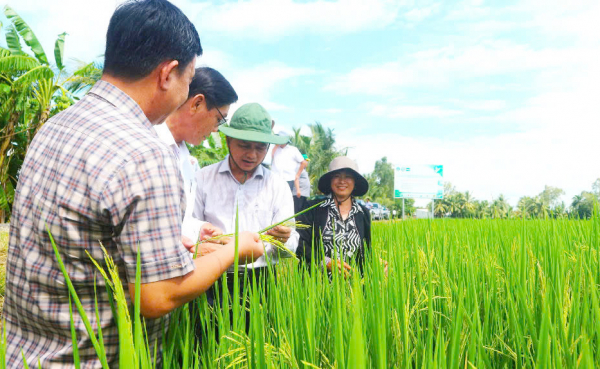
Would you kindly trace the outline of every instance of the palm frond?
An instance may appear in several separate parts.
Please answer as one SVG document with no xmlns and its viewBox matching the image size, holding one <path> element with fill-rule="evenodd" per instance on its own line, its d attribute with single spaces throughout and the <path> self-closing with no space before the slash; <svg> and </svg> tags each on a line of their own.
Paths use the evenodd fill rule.
<svg viewBox="0 0 600 369">
<path fill-rule="evenodd" d="M 91 87 L 101 78 L 102 74 L 102 66 L 99 62 L 84 63 L 80 61 L 77 61 L 79 65 L 75 72 L 64 82 L 65 86 L 71 93 L 75 94 L 80 92 L 84 92 Z"/>
</svg>

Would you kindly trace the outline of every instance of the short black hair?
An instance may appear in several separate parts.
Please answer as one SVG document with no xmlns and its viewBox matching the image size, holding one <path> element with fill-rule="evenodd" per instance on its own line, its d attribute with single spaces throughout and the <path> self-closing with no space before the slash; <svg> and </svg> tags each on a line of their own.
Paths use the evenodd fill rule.
<svg viewBox="0 0 600 369">
<path fill-rule="evenodd" d="M 115 11 L 111 18 L 107 32 L 104 71 L 111 76 L 135 81 L 147 76 L 164 61 L 178 60 L 180 71 L 192 61 L 194 57 L 203 54 L 199 36 L 194 26 L 181 10 L 166 0 L 133 0 L 120 5 Z"/>
<path fill-rule="evenodd" d="M 204 95 L 209 110 L 215 107 L 220 107 L 233 104 L 238 101 L 238 96 L 232 86 L 223 75 L 214 69 L 207 67 L 200 67 L 195 69 L 195 75 L 189 87 L 189 92 L 188 99 L 199 94 Z"/>
</svg>

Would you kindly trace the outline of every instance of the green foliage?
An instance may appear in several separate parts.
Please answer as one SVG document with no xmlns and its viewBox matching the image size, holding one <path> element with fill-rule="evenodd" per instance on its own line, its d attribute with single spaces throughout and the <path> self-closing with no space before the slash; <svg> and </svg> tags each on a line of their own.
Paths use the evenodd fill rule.
<svg viewBox="0 0 600 369">
<path fill-rule="evenodd" d="M 580 195 L 574 196 L 572 201 L 571 208 L 571 216 L 581 219 L 586 219 L 591 217 L 593 212 L 594 203 L 598 201 L 597 197 L 593 193 L 585 191 L 582 191 Z"/>
<path fill-rule="evenodd" d="M 206 141 L 207 146 L 203 145 L 194 146 L 188 145 L 191 155 L 197 159 L 200 167 L 204 167 L 218 162 L 222 160 L 227 156 L 228 152 L 226 137 L 222 132 L 217 132 L 219 133 L 209 135 Z"/>
<path fill-rule="evenodd" d="M 100 71 L 94 63 L 83 70 L 78 70 L 70 77 L 64 63 L 64 44 L 66 33 L 60 34 L 55 44 L 55 66 L 50 65 L 42 47 L 34 33 L 23 19 L 8 6 L 4 6 L 4 13 L 11 22 L 6 33 L 7 49 L 0 49 L 0 139 L 0 182 L 4 196 L 0 196 L 0 222 L 4 222 L 10 215 L 13 197 L 8 195 L 17 184 L 19 171 L 29 144 L 41 126 L 53 115 L 67 108 L 78 98 L 76 94 L 84 92 L 100 78 Z M 21 46 L 21 40 L 28 46 L 33 55 L 24 52 Z"/>
<path fill-rule="evenodd" d="M 29 46 L 35 57 L 39 60 L 41 64 L 49 64 L 45 53 L 41 44 L 38 40 L 34 33 L 28 25 L 13 9 L 6 5 L 4 9 L 5 16 L 11 21 L 14 27 L 17 31 L 27 46 Z"/>
<path fill-rule="evenodd" d="M 63 59 L 64 55 L 64 45 L 65 37 L 68 33 L 63 33 L 59 35 L 55 43 L 55 47 L 54 52 L 56 65 L 60 71 L 64 69 Z"/>
<path fill-rule="evenodd" d="M 291 144 L 299 149 L 300 152 L 308 156 L 309 160 L 307 171 L 311 184 L 314 193 L 318 193 L 318 181 L 321 176 L 328 171 L 329 164 L 335 157 L 347 154 L 345 149 L 337 149 L 335 145 L 335 136 L 332 128 L 325 128 L 319 121 L 308 125 L 312 132 L 312 136 L 301 136 L 299 128 L 294 128 L 294 136 L 291 137 Z"/>
<path fill-rule="evenodd" d="M 226 306 L 209 306 L 204 295 L 193 302 L 198 306 L 186 305 L 172 313 L 170 329 L 164 336 L 162 364 L 164 368 L 412 368 L 435 367 L 529 368 L 540 367 L 554 368 L 599 367 L 600 309 L 598 242 L 595 236 L 600 219 L 597 214 L 592 220 L 553 219 L 471 220 L 446 219 L 375 223 L 372 232 L 373 250 L 367 253 L 363 275 L 354 271 L 348 280 L 334 272 L 331 280 L 320 266 L 312 264 L 310 272 L 299 268 L 293 261 L 280 262 L 276 269 L 277 280 L 271 275 L 266 280 L 268 295 L 259 285 L 248 289 L 247 278 L 240 278 L 239 287 L 244 293 L 244 299 L 224 297 Z M 132 368 L 151 368 L 156 361 L 133 320 L 125 320 L 120 353 Z M 115 300 L 120 317 L 127 314 L 127 301 L 121 296 Z M 105 271 L 111 286 L 121 284 L 116 273 Z M 381 257 L 389 263 L 389 275 L 385 275 Z M 194 329 L 199 329 L 202 339 L 196 340 Z M 137 360 L 139 354 L 149 359 L 144 362 Z M 0 361 L 4 358 L 0 340 Z M 245 308 L 250 312 L 248 323 Z"/>
</svg>

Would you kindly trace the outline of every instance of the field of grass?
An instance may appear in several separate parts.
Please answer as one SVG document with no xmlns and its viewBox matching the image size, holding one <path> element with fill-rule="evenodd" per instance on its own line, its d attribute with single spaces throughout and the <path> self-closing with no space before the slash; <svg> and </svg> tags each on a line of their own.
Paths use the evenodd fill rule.
<svg viewBox="0 0 600 369">
<path fill-rule="evenodd" d="M 599 239 L 600 219 L 588 221 L 561 220 L 445 220 L 377 223 L 373 226 L 373 253 L 367 260 L 363 277 L 355 272 L 348 281 L 334 274 L 332 281 L 316 265 L 311 273 L 300 271 L 292 260 L 278 266 L 277 280 L 270 280 L 268 296 L 259 289 L 249 292 L 250 328 L 246 333 L 245 308 L 234 299 L 230 309 L 210 308 L 202 297 L 199 312 L 192 313 L 188 306 L 179 309 L 172 316 L 171 330 L 165 338 L 163 349 L 163 366 L 167 368 L 418 368 L 428 367 L 449 368 L 571 368 L 600 366 L 600 289 Z M 132 330 L 121 343 L 121 354 L 134 362 L 146 355 L 137 330 Z M 194 331 L 197 323 L 201 326 L 203 339 L 197 347 Z M 389 261 L 389 275 L 385 276 L 380 258 Z"/>
</svg>

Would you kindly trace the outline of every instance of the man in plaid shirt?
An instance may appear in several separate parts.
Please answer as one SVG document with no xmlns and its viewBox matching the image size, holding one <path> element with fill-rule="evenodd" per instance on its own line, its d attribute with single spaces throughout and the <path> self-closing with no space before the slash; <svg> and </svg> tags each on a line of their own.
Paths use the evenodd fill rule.
<svg viewBox="0 0 600 369">
<path fill-rule="evenodd" d="M 160 333 L 160 317 L 203 293 L 233 263 L 235 246 L 231 243 L 208 255 L 194 260 L 181 241 L 181 222 L 186 204 L 178 166 L 173 152 L 159 140 L 152 126 L 161 122 L 186 100 L 190 81 L 193 77 L 196 57 L 202 53 L 199 37 L 193 25 L 180 10 L 165 0 L 142 0 L 124 4 L 116 10 L 110 21 L 107 37 L 103 77 L 81 101 L 48 121 L 32 141 L 21 171 L 11 221 L 4 312 L 7 353 L 6 362 L 9 367 L 23 367 L 23 356 L 30 367 L 56 368 L 73 367 L 68 290 L 52 249 L 46 227 L 51 231 L 71 279 L 93 327 L 101 326 L 110 368 L 118 367 L 118 333 L 103 280 L 86 254 L 86 250 L 99 262 L 103 261 L 101 242 L 120 268 L 122 282 L 128 282 L 127 291 L 133 291 L 137 251 L 141 256 L 141 307 L 151 345 Z M 81 319 L 74 313 L 82 369 L 100 367 L 99 361 Z M 251 261 L 262 255 L 262 245 L 257 234 L 243 233 L 240 237 L 239 257 Z M 95 315 L 94 291 L 98 294 L 99 322 Z"/>
</svg>

